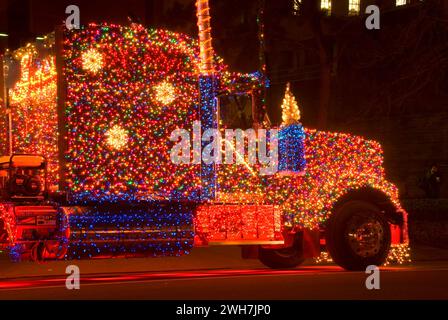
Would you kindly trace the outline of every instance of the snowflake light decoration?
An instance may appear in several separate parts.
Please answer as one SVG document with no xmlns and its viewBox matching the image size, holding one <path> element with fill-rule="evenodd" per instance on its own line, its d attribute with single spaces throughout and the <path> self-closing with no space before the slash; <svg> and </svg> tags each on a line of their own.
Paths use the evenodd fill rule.
<svg viewBox="0 0 448 320">
<path fill-rule="evenodd" d="M 83 53 L 82 58 L 82 62 L 84 70 L 91 71 L 89 72 L 96 73 L 102 69 L 104 64 L 102 55 L 98 50 L 94 49 L 90 49 Z"/>
<path fill-rule="evenodd" d="M 116 125 L 110 129 L 106 132 L 107 142 L 110 147 L 116 150 L 121 150 L 127 145 L 128 141 L 128 134 L 126 130 L 117 125 Z"/>
<path fill-rule="evenodd" d="M 155 86 L 155 97 L 157 101 L 165 105 L 169 105 L 177 98 L 176 91 L 175 87 L 170 83 L 166 81 L 164 81 L 159 84 Z"/>
</svg>

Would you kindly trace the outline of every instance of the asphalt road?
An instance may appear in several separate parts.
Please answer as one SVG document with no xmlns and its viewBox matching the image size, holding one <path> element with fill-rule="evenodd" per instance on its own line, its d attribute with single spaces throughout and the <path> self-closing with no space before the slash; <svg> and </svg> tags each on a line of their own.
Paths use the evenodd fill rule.
<svg viewBox="0 0 448 320">
<path fill-rule="evenodd" d="M 5 256 L 0 257 L 0 299 L 174 299 L 178 300 L 213 299 L 225 300 L 254 299 L 448 299 L 448 260 L 444 260 L 441 253 L 431 259 L 421 259 L 406 266 L 391 266 L 380 269 L 380 290 L 368 290 L 364 284 L 368 275 L 362 272 L 347 272 L 334 265 L 315 265 L 310 262 L 294 270 L 270 270 L 253 260 L 240 260 L 237 248 L 213 248 L 211 249 L 198 249 L 189 256 L 177 258 L 138 259 L 83 261 L 65 261 L 42 264 L 25 263 L 15 264 L 8 261 Z M 68 290 L 65 286 L 65 267 L 75 263 L 81 270 L 81 290 Z"/>
</svg>

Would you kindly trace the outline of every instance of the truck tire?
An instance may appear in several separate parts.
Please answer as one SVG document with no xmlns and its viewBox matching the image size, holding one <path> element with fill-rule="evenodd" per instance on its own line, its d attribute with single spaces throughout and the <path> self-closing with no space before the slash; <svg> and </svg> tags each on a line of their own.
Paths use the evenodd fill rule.
<svg viewBox="0 0 448 320">
<path fill-rule="evenodd" d="M 297 237 L 294 243 L 293 247 L 281 249 L 269 249 L 261 247 L 259 249 L 259 260 L 266 266 L 273 269 L 285 269 L 294 268 L 302 264 L 306 260 L 303 256 L 302 243 L 300 237 Z"/>
<path fill-rule="evenodd" d="M 336 208 L 333 214 L 328 221 L 325 233 L 327 250 L 335 263 L 347 270 L 358 271 L 365 271 L 368 265 L 381 266 L 387 258 L 389 252 L 391 241 L 391 236 L 389 224 L 376 206 L 365 201 L 351 200 Z"/>
</svg>

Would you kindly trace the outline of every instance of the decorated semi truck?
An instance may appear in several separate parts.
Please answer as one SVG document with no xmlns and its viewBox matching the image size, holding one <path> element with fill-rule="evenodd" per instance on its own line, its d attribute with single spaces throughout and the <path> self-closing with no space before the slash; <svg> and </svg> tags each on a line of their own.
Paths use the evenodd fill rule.
<svg viewBox="0 0 448 320">
<path fill-rule="evenodd" d="M 198 0 L 199 42 L 185 35 L 134 24 L 128 26 L 93 24 L 73 30 L 62 28 L 36 42 L 12 52 L 7 52 L 3 58 L 3 94 L 0 124 L 0 137 L 3 156 L 0 160 L 0 244 L 16 260 L 30 259 L 37 261 L 68 259 L 160 256 L 177 256 L 189 253 L 194 246 L 232 245 L 241 247 L 243 258 L 257 258 L 270 268 L 289 268 L 298 266 L 307 258 L 318 257 L 325 250 L 338 265 L 349 270 L 358 270 L 392 261 L 402 262 L 408 256 L 407 215 L 400 205 L 397 187 L 386 180 L 381 146 L 376 142 L 348 134 L 324 132 L 303 128 L 295 110 L 284 110 L 284 123 L 276 128 L 267 122 L 263 93 L 268 83 L 264 73 L 243 74 L 232 72 L 213 51 L 207 1 Z M 203 138 L 209 128 L 219 132 L 241 129 L 246 137 L 250 133 L 278 152 L 278 169 L 270 174 L 263 173 L 264 163 L 249 161 L 250 154 L 241 154 L 234 141 L 223 141 L 222 146 L 234 151 L 235 163 L 193 161 L 217 141 L 216 137 Z M 181 143 L 184 162 L 173 162 L 173 151 L 179 146 L 183 136 L 190 144 Z M 278 137 L 260 134 L 262 128 L 278 130 Z M 295 99 L 287 87 L 284 104 Z M 188 136 L 177 135 L 172 132 L 180 132 Z"/>
</svg>

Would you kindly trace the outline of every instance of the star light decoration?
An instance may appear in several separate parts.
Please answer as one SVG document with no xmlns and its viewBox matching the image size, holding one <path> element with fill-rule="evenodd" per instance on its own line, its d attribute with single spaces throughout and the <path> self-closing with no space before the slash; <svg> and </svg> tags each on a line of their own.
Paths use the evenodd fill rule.
<svg viewBox="0 0 448 320">
<path fill-rule="evenodd" d="M 127 131 L 122 128 L 118 125 L 115 125 L 110 129 L 106 132 L 107 142 L 110 147 L 116 150 L 123 150 L 124 148 L 128 143 L 129 138 L 128 133 Z"/>
<path fill-rule="evenodd" d="M 82 64 L 84 69 L 93 73 L 96 73 L 103 68 L 104 63 L 102 54 L 96 49 L 92 48 L 82 54 Z"/>
</svg>

